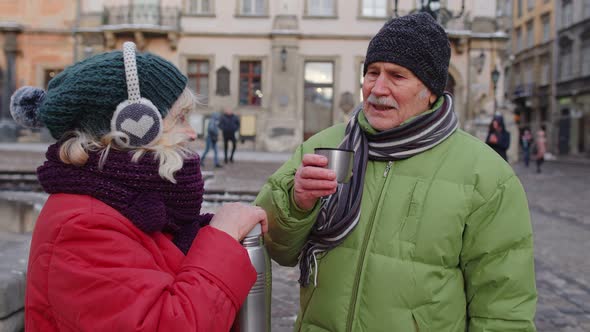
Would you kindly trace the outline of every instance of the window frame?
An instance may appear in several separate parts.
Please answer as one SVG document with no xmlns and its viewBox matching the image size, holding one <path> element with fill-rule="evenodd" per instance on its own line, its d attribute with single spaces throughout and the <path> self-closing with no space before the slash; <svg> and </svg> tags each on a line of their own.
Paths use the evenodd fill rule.
<svg viewBox="0 0 590 332">
<path fill-rule="evenodd" d="M 566 81 L 572 78 L 573 72 L 573 41 L 568 39 L 565 43 L 561 43 L 559 50 L 559 65 L 558 69 L 559 73 L 558 78 L 559 81 Z M 566 63 L 566 59 L 568 60 Z"/>
<path fill-rule="evenodd" d="M 534 9 L 536 0 L 527 0 L 527 10 L 530 11 Z"/>
<path fill-rule="evenodd" d="M 318 1 L 332 1 L 333 13 L 332 15 L 324 15 L 314 14 L 310 12 L 309 3 L 311 1 L 315 1 L 313 0 L 304 0 L 304 9 L 303 18 L 320 19 L 337 19 L 338 17 L 338 0 L 315 0 Z"/>
<path fill-rule="evenodd" d="M 264 18 L 269 17 L 269 0 L 262 0 L 264 8 L 263 8 L 262 12 L 258 13 L 253 10 L 251 13 L 247 13 L 243 12 L 243 5 L 244 1 L 249 1 L 253 5 L 252 8 L 255 8 L 255 4 L 257 0 L 236 0 L 236 17 L 251 18 Z"/>
<path fill-rule="evenodd" d="M 306 121 L 305 116 L 306 112 L 305 105 L 305 92 L 306 88 L 332 88 L 332 99 L 330 111 L 330 125 L 335 124 L 335 111 L 338 100 L 338 88 L 339 90 L 338 81 L 338 59 L 333 57 L 309 57 L 302 60 L 302 82 L 301 86 L 302 90 L 301 97 L 303 117 L 303 135 L 306 136 Z M 306 65 L 310 63 L 330 63 L 332 66 L 332 83 L 306 83 L 305 77 Z"/>
<path fill-rule="evenodd" d="M 526 37 L 525 45 L 525 49 L 532 48 L 535 44 L 535 38 L 534 34 L 535 34 L 534 24 L 534 20 L 530 19 L 525 23 Z"/>
<path fill-rule="evenodd" d="M 194 88 L 190 87 L 198 96 L 203 96 L 207 102 L 210 100 L 211 92 L 211 86 L 212 70 L 211 61 L 207 58 L 188 58 L 186 61 L 186 75 L 188 79 L 187 84 L 188 85 L 192 77 L 196 77 L 196 85 Z M 197 68 L 199 68 L 198 63 L 206 62 L 208 67 L 208 71 L 206 75 L 202 75 L 197 69 L 197 74 L 191 74 L 189 71 L 191 61 L 192 62 L 197 62 Z M 203 77 L 207 77 L 207 95 L 203 94 L 202 92 L 198 90 L 199 86 L 199 78 Z"/>
<path fill-rule="evenodd" d="M 551 40 L 551 13 L 546 13 L 541 16 L 541 20 L 542 40 L 542 44 Z M 545 28 L 545 27 L 547 27 L 547 32 Z"/>
<path fill-rule="evenodd" d="M 358 0 L 358 11 L 357 15 L 359 19 L 377 20 L 381 20 L 390 16 L 392 11 L 391 1 L 385 0 L 385 11 L 385 15 L 383 16 L 371 15 L 364 15 L 363 11 L 364 3 L 366 1 L 378 1 L 380 0 Z"/>
<path fill-rule="evenodd" d="M 237 86 L 238 84 L 237 93 L 237 103 L 238 107 L 247 107 L 262 108 L 264 100 L 264 89 L 265 91 L 264 82 L 264 78 L 265 68 L 263 59 L 249 58 L 242 58 L 238 59 L 237 72 L 238 72 L 237 79 Z M 248 103 L 242 105 L 240 98 L 242 90 L 241 89 L 241 81 L 243 74 L 241 68 L 243 62 L 247 62 L 252 63 L 258 62 L 260 65 L 260 73 L 259 77 L 260 81 L 260 88 L 262 93 L 262 97 L 259 97 L 259 104 L 251 104 L 249 101 L 254 93 L 254 91 L 250 91 L 250 89 L 248 86 Z M 250 87 L 251 78 L 254 78 L 254 76 L 250 76 L 253 72 L 252 68 L 250 68 L 248 74 L 248 81 Z"/>
<path fill-rule="evenodd" d="M 562 4 L 561 13 L 561 21 L 560 28 L 566 28 L 572 25 L 573 23 L 573 15 L 574 17 L 573 8 L 573 1 L 571 0 L 563 0 Z"/>
<path fill-rule="evenodd" d="M 204 0 L 186 0 L 185 7 L 185 15 L 188 16 L 214 17 L 215 17 L 215 0 L 208 0 L 209 2 L 209 11 L 206 12 L 202 11 L 202 4 Z M 197 2 L 197 7 L 201 8 L 200 9 L 199 11 L 192 11 L 192 5 L 191 7 L 192 2 Z"/>
</svg>

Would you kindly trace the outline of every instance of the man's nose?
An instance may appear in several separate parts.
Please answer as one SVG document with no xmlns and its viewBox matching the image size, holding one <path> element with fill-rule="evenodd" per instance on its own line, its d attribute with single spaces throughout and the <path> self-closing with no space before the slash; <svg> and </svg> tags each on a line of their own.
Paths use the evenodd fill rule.
<svg viewBox="0 0 590 332">
<path fill-rule="evenodd" d="M 381 96 L 389 94 L 389 90 L 387 87 L 387 79 L 385 75 L 381 73 L 375 82 L 375 83 L 371 91 L 372 93 L 373 94 L 377 96 Z"/>
</svg>

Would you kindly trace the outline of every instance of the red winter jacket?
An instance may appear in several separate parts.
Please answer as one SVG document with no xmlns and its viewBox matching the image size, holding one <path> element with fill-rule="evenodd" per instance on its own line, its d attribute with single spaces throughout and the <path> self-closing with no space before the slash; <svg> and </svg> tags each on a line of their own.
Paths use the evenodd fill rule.
<svg viewBox="0 0 590 332">
<path fill-rule="evenodd" d="M 98 200 L 88 196 L 64 194 L 54 194 L 49 197 L 37 221 L 31 244 L 26 288 L 25 321 L 26 331 L 201 331 L 228 331 L 238 310 L 255 281 L 256 273 L 246 252 L 238 242 L 225 233 L 208 226 L 200 230 L 186 256 L 163 233 L 145 234 L 114 209 Z"/>
</svg>

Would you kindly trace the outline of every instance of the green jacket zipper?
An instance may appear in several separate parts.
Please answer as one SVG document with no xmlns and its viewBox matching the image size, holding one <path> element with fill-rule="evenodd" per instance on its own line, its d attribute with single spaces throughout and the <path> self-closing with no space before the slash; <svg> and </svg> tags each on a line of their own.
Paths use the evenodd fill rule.
<svg viewBox="0 0 590 332">
<path fill-rule="evenodd" d="M 368 246 L 368 241 L 372 233 L 375 216 L 381 205 L 384 190 L 388 181 L 388 175 L 394 162 L 389 161 L 384 171 L 383 175 L 384 179 L 380 194 L 376 204 L 372 212 L 369 220 L 369 224 L 362 243 L 361 247 L 361 251 L 359 257 L 359 261 L 357 265 L 357 270 L 355 275 L 355 279 L 353 285 L 352 296 L 349 308 L 346 331 L 352 332 L 353 317 L 355 313 L 356 304 L 360 279 L 361 274 L 363 269 L 362 268 L 364 261 L 366 250 Z"/>
</svg>

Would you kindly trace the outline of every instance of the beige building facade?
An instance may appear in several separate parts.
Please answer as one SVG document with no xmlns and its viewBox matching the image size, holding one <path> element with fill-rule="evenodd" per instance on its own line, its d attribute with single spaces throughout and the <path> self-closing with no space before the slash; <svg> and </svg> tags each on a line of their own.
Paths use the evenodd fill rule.
<svg viewBox="0 0 590 332">
<path fill-rule="evenodd" d="M 557 58 L 555 65 L 555 79 L 554 83 L 555 95 L 552 127 L 553 131 L 552 135 L 554 151 L 561 155 L 571 155 L 590 158 L 590 1 L 556 0 L 556 19 L 557 32 L 554 47 Z"/>
<path fill-rule="evenodd" d="M 74 61 L 104 51 L 120 48 L 124 41 L 133 39 L 141 50 L 154 52 L 173 61 L 189 78 L 189 84 L 207 103 L 193 120 L 197 131 L 202 132 L 208 115 L 225 107 L 232 108 L 242 119 L 241 137 L 254 141 L 255 150 L 274 151 L 291 151 L 306 138 L 324 128 L 347 119 L 352 109 L 361 101 L 362 65 L 369 40 L 390 16 L 395 16 L 395 1 L 381 0 L 136 0 L 123 1 L 105 0 L 71 0 L 76 4 L 59 12 L 69 20 L 62 34 L 67 41 L 46 40 L 48 52 L 67 54 L 70 58 L 64 63 L 31 55 L 21 58 L 19 66 L 28 67 L 33 73 L 23 69 L 14 85 L 43 85 L 35 67 L 59 69 Z M 490 76 L 494 70 L 505 67 L 503 53 L 508 37 L 497 25 L 495 1 L 449 0 L 440 2 L 447 10 L 438 15 L 450 36 L 452 51 L 448 89 L 454 94 L 462 127 L 484 139 L 490 119 L 494 112 L 507 113 L 513 111 L 504 100 L 504 78 L 494 84 Z M 397 15 L 404 15 L 418 9 L 420 1 L 402 0 L 398 2 Z M 14 19 L 26 32 L 30 24 L 20 19 Z M 55 32 L 55 22 L 50 20 L 45 30 Z M 21 45 L 18 52 L 37 53 Z M 40 13 L 40 21 L 46 21 Z"/>
<path fill-rule="evenodd" d="M 515 113 L 520 129 L 529 128 L 535 133 L 541 126 L 546 127 L 549 138 L 553 132 L 552 121 L 552 104 L 555 94 L 553 85 L 554 77 L 553 69 L 556 58 L 553 48 L 555 37 L 555 4 L 553 0 L 517 0 L 512 2 L 513 23 L 511 33 L 511 72 L 509 73 L 511 80 L 508 93 L 515 106 Z"/>
<path fill-rule="evenodd" d="M 25 85 L 33 85 L 45 87 L 50 79 L 62 69 L 73 62 L 73 48 L 72 29 L 74 25 L 76 2 L 72 0 L 52 1 L 42 1 L 0 1 L 0 140 L 13 140 L 17 132 L 15 126 L 10 122 L 9 107 L 9 100 L 12 93 L 16 88 Z"/>
</svg>

